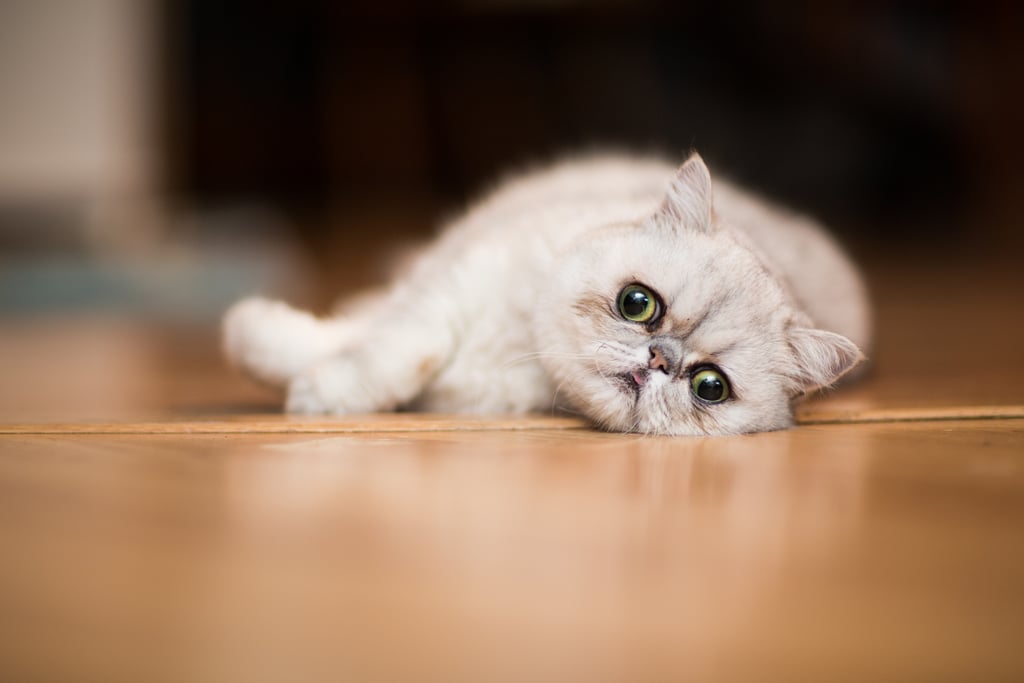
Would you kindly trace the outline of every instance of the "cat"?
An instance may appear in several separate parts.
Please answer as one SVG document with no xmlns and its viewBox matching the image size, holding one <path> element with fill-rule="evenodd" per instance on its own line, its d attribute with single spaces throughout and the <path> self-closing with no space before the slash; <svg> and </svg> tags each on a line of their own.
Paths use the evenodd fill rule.
<svg viewBox="0 0 1024 683">
<path fill-rule="evenodd" d="M 355 414 L 402 409 L 454 413 L 576 412 L 605 430 L 670 435 L 725 435 L 782 429 L 793 425 L 795 404 L 808 393 L 833 384 L 861 362 L 871 336 L 869 303 L 860 275 L 835 242 L 810 220 L 775 207 L 721 180 L 714 183 L 702 158 L 694 153 L 678 169 L 657 159 L 613 155 L 570 160 L 508 180 L 454 222 L 386 290 L 362 298 L 346 312 L 322 319 L 279 302 L 254 297 L 235 304 L 224 317 L 224 348 L 230 361 L 261 381 L 287 389 L 286 411 L 307 414 Z"/>
</svg>

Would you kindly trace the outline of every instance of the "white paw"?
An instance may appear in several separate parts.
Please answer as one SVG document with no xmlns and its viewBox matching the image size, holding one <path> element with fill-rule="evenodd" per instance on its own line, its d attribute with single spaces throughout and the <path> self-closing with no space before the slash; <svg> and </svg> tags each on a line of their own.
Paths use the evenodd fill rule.
<svg viewBox="0 0 1024 683">
<path fill-rule="evenodd" d="M 380 399 L 372 394 L 372 386 L 355 365 L 345 359 L 334 359 L 305 371 L 294 378 L 289 384 L 285 406 L 286 412 L 296 414 L 360 414 L 388 408 Z"/>
<path fill-rule="evenodd" d="M 294 377 L 330 352 L 336 343 L 331 326 L 320 321 L 310 314 L 293 308 L 282 302 L 259 298 L 248 298 L 236 304 L 226 313 L 223 324 L 223 345 L 225 354 L 232 363 L 259 379 L 277 386 L 284 386 Z"/>
<path fill-rule="evenodd" d="M 319 391 L 315 380 L 308 371 L 298 376 L 289 383 L 285 405 L 285 412 L 293 414 L 304 414 L 311 415 L 331 413 L 330 407 Z"/>
</svg>

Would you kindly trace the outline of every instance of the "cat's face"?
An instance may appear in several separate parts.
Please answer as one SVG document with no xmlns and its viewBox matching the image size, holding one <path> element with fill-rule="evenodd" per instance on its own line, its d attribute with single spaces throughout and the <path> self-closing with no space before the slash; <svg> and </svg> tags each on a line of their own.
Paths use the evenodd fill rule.
<svg viewBox="0 0 1024 683">
<path fill-rule="evenodd" d="M 711 210 L 710 180 L 703 162 L 696 156 L 681 168 L 659 213 L 637 225 L 610 226 L 585 238 L 565 254 L 538 324 L 538 342 L 545 365 L 558 386 L 558 396 L 607 429 L 662 434 L 731 434 L 778 429 L 791 425 L 794 399 L 811 389 L 831 383 L 860 361 L 860 351 L 845 337 L 809 328 L 807 319 L 793 307 L 781 283 L 767 271 L 758 256 L 726 231 L 715 228 Z"/>
</svg>

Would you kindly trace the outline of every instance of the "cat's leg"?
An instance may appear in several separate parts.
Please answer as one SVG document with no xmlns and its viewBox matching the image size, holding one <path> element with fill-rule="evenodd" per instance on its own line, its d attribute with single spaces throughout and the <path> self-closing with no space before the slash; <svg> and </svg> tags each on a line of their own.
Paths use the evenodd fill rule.
<svg viewBox="0 0 1024 683">
<path fill-rule="evenodd" d="M 362 340 L 347 347 L 339 353 L 311 367 L 298 375 L 289 385 L 286 406 L 287 412 L 311 414 L 354 414 L 393 410 L 416 397 L 450 357 L 456 344 L 452 328 L 439 319 L 432 319 L 421 310 L 414 315 L 396 315 L 366 331 Z"/>
<path fill-rule="evenodd" d="M 306 312 L 298 310 L 282 302 L 259 298 L 249 298 L 236 303 L 225 315 L 223 323 L 223 346 L 225 354 L 231 363 L 255 378 L 272 386 L 283 387 L 303 371 L 338 352 L 357 332 L 361 327 L 357 316 L 320 319 Z"/>
</svg>

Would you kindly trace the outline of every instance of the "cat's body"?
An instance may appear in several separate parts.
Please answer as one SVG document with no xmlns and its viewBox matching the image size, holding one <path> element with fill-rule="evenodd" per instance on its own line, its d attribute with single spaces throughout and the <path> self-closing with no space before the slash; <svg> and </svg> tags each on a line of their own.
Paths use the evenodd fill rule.
<svg viewBox="0 0 1024 683">
<path fill-rule="evenodd" d="M 716 183 L 712 211 L 710 180 L 702 161 L 696 155 L 679 170 L 661 162 L 617 156 L 568 162 L 507 182 L 450 226 L 388 290 L 365 298 L 337 317 L 320 320 L 276 302 L 253 298 L 237 304 L 225 319 L 225 346 L 230 359 L 264 382 L 288 387 L 287 410 L 304 413 L 359 413 L 402 408 L 443 412 L 517 413 L 565 408 L 583 413 L 598 424 L 614 430 L 688 434 L 737 433 L 781 428 L 791 424 L 793 403 L 806 392 L 831 383 L 857 363 L 870 337 L 868 304 L 857 271 L 814 223 L 771 207 L 726 184 Z"/>
</svg>

